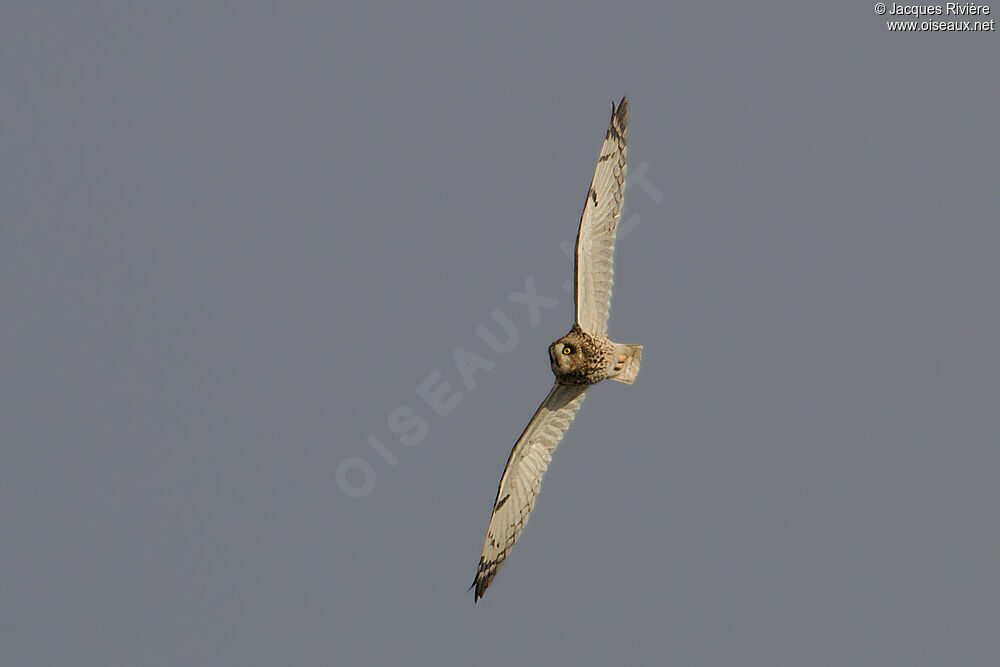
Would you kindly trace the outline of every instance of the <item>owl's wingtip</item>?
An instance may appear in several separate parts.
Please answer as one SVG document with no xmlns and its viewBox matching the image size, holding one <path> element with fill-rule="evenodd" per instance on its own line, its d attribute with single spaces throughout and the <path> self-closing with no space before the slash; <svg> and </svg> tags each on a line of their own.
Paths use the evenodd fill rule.
<svg viewBox="0 0 1000 667">
<path fill-rule="evenodd" d="M 485 590 L 488 585 L 489 584 L 481 580 L 477 573 L 476 578 L 467 590 L 471 590 L 475 589 L 474 594 L 474 604 L 477 604 L 479 599 L 483 598 L 485 594 Z"/>
<path fill-rule="evenodd" d="M 478 603 L 478 600 L 484 597 L 486 588 L 489 586 L 492 577 L 484 576 L 485 571 L 483 567 L 483 560 L 481 557 L 480 565 L 473 581 L 467 590 L 471 592 L 474 588 L 474 604 Z"/>
<path fill-rule="evenodd" d="M 617 105 L 612 100 L 611 104 L 612 116 L 620 116 L 626 114 L 628 109 L 629 100 L 627 95 L 621 98 Z"/>
<path fill-rule="evenodd" d="M 623 96 L 617 107 L 612 100 L 611 107 L 611 119 L 607 137 L 614 135 L 624 140 L 627 131 L 628 117 L 628 106 L 629 102 L 627 96 Z"/>
<path fill-rule="evenodd" d="M 477 587 L 478 581 L 478 574 L 477 577 L 469 587 L 467 590 L 467 592 L 472 590 Z M 474 594 L 474 604 L 477 604 L 480 597 L 481 597 L 480 593 L 477 588 Z"/>
</svg>

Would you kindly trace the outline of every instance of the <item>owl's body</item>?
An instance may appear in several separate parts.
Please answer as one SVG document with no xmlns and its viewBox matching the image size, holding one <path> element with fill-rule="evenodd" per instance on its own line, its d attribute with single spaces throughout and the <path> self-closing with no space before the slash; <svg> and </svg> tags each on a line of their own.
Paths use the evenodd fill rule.
<svg viewBox="0 0 1000 667">
<path fill-rule="evenodd" d="M 634 345 L 616 344 L 605 335 L 592 335 L 583 330 L 578 324 L 574 324 L 570 331 L 564 336 L 550 345 L 549 352 L 551 367 L 558 383 L 565 385 L 589 386 L 606 379 L 612 379 L 631 384 L 638 370 L 642 346 Z"/>
<path fill-rule="evenodd" d="M 471 587 L 475 589 L 474 601 L 481 598 L 520 535 L 530 515 L 551 456 L 576 414 L 590 385 L 609 379 L 632 385 L 638 372 L 642 354 L 642 345 L 614 343 L 606 334 L 613 280 L 613 263 L 615 235 L 623 204 L 625 184 L 628 104 L 624 97 L 616 108 L 612 104 L 612 116 L 599 156 L 593 180 L 588 190 L 577 236 L 574 279 L 576 314 L 575 322 L 569 332 L 549 346 L 550 365 L 557 381 L 513 447 L 501 479 L 475 579 Z"/>
</svg>

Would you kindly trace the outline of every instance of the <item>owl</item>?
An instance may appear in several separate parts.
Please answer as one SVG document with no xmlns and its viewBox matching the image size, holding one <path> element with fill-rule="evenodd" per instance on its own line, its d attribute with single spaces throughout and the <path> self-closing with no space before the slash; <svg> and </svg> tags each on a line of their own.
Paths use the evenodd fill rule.
<svg viewBox="0 0 1000 667">
<path fill-rule="evenodd" d="M 475 578 L 471 586 L 476 603 L 482 597 L 524 529 L 538 495 L 541 481 L 553 453 L 575 416 L 590 386 L 607 379 L 632 385 L 639 371 L 643 345 L 615 343 L 607 336 L 607 329 L 613 280 L 613 260 L 617 226 L 621 216 L 625 188 L 628 99 L 623 97 L 617 107 L 613 103 L 610 122 L 599 155 L 596 170 L 584 204 L 575 247 L 574 293 L 575 299 L 575 322 L 568 333 L 550 345 L 548 352 L 555 383 L 513 447 L 500 481 Z"/>
</svg>

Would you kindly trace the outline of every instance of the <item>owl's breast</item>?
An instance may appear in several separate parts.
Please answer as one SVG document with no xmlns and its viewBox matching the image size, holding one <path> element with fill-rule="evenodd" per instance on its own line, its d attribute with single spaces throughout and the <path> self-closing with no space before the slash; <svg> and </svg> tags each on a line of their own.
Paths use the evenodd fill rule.
<svg viewBox="0 0 1000 667">
<path fill-rule="evenodd" d="M 581 330 L 578 326 L 574 326 L 568 334 L 562 340 L 579 348 L 579 354 L 574 356 L 571 363 L 568 367 L 558 364 L 553 360 L 552 369 L 559 383 L 567 385 L 589 385 L 594 384 L 610 377 L 614 369 L 615 361 L 615 345 L 605 336 L 593 336 Z"/>
</svg>

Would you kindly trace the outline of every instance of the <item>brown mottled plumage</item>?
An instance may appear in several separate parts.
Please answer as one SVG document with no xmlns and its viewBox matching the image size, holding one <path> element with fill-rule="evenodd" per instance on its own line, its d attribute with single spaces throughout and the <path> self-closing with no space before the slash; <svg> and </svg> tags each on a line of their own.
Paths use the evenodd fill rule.
<svg viewBox="0 0 1000 667">
<path fill-rule="evenodd" d="M 564 336 L 550 345 L 549 352 L 551 367 L 558 383 L 566 385 L 590 385 L 616 375 L 615 344 L 606 336 L 593 336 L 583 331 L 578 325 L 574 324 L 570 331 Z"/>
<path fill-rule="evenodd" d="M 642 345 L 614 343 L 606 334 L 613 279 L 613 260 L 615 236 L 623 204 L 625 184 L 628 101 L 624 97 L 616 108 L 612 103 L 612 115 L 581 217 L 575 252 L 575 323 L 569 332 L 549 346 L 550 365 L 557 381 L 512 449 L 500 482 L 476 575 L 471 588 L 475 589 L 474 600 L 481 598 L 520 535 L 530 515 L 551 456 L 579 409 L 588 387 L 607 378 L 631 385 L 638 373 L 642 352 Z"/>
</svg>

